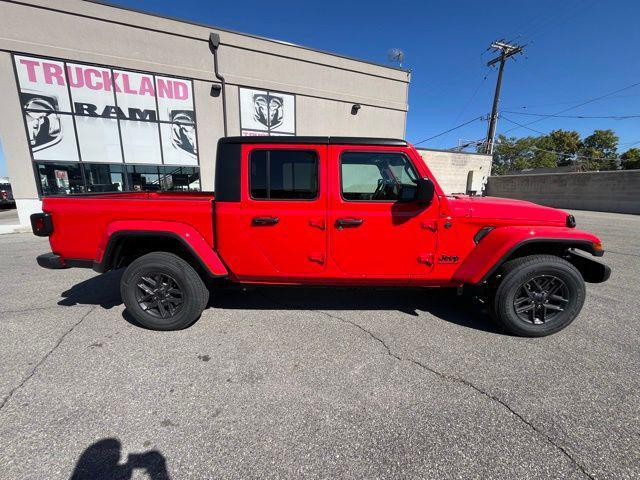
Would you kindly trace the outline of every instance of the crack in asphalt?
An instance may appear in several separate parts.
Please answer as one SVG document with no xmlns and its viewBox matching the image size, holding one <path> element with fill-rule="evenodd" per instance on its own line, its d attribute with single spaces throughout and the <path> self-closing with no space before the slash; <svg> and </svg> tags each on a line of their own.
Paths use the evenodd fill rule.
<svg viewBox="0 0 640 480">
<path fill-rule="evenodd" d="M 640 257 L 640 254 L 629 253 L 625 252 L 621 252 L 613 250 L 606 250 L 606 253 L 610 253 L 615 254 L 626 256 Z"/>
<path fill-rule="evenodd" d="M 54 309 L 59 308 L 59 305 L 53 305 L 51 306 L 35 307 L 31 307 L 22 309 L 12 310 L 4 310 L 0 311 L 0 314 L 5 314 L 20 313 L 38 311 L 43 310 Z"/>
<path fill-rule="evenodd" d="M 37 372 L 39 368 L 49 357 L 62 343 L 67 336 L 71 333 L 94 311 L 96 307 L 92 307 L 75 323 L 60 336 L 55 344 L 40 360 L 32 369 L 28 375 L 15 387 L 10 391 L 0 404 L 0 412 L 17 391 L 21 389 Z"/>
<path fill-rule="evenodd" d="M 418 361 L 412 358 L 404 358 L 394 353 L 383 339 L 364 327 L 357 323 L 339 316 L 331 314 L 324 311 L 318 310 L 316 311 L 328 317 L 353 326 L 365 333 L 381 345 L 386 350 L 387 355 L 399 361 L 411 363 L 416 366 L 435 375 L 444 380 L 461 384 L 474 390 L 478 393 L 501 406 L 532 430 L 536 434 L 542 437 L 552 446 L 564 455 L 583 475 L 592 480 L 595 478 L 586 471 L 585 467 L 577 461 L 569 451 L 561 445 L 555 442 L 553 438 L 543 431 L 538 428 L 521 414 L 515 410 L 502 399 L 465 379 L 441 372 Z"/>
</svg>

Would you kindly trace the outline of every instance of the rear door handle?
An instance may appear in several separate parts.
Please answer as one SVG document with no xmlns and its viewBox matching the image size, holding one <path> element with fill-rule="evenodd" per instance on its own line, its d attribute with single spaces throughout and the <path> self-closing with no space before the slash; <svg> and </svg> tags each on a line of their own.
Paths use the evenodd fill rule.
<svg viewBox="0 0 640 480">
<path fill-rule="evenodd" d="M 274 225 L 278 223 L 280 218 L 276 217 L 254 217 L 252 220 L 252 224 L 255 225 Z"/>
<path fill-rule="evenodd" d="M 356 227 L 362 225 L 364 219 L 360 218 L 342 218 L 336 220 L 336 225 L 338 229 L 341 229 L 345 227 Z"/>
</svg>

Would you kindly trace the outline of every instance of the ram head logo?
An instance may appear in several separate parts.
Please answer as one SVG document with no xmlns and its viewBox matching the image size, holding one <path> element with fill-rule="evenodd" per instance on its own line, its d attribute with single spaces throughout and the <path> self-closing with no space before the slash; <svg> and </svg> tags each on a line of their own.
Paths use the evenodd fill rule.
<svg viewBox="0 0 640 480">
<path fill-rule="evenodd" d="M 171 138 L 173 147 L 184 151 L 194 156 L 197 155 L 197 150 L 196 131 L 194 110 L 173 110 L 169 112 L 171 122 L 172 132 L 172 138 Z"/>
<path fill-rule="evenodd" d="M 37 92 L 27 91 L 22 91 L 20 95 L 22 105 L 27 128 L 27 132 L 32 151 L 38 151 L 53 146 L 62 140 L 62 129 L 60 115 L 58 112 L 58 99 L 54 96 L 41 94 Z"/>
<path fill-rule="evenodd" d="M 267 94 L 256 94 L 253 96 L 254 108 L 254 120 L 260 123 L 270 129 L 276 128 L 283 124 L 284 116 L 284 101 L 283 97 Z"/>
</svg>

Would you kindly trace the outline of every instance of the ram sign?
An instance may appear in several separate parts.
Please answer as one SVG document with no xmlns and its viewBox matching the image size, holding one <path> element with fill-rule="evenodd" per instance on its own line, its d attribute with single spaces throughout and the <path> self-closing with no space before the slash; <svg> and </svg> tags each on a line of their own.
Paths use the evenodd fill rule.
<svg viewBox="0 0 640 480">
<path fill-rule="evenodd" d="M 100 66 L 48 59 L 15 55 L 14 60 L 27 136 L 34 161 L 114 163 L 192 166 L 198 166 L 198 151 L 193 93 L 193 86 L 190 80 Z"/>
<path fill-rule="evenodd" d="M 241 129 L 242 135 L 264 135 L 295 135 L 296 131 L 295 126 L 295 95 L 286 93 L 244 88 L 239 88 Z"/>
</svg>

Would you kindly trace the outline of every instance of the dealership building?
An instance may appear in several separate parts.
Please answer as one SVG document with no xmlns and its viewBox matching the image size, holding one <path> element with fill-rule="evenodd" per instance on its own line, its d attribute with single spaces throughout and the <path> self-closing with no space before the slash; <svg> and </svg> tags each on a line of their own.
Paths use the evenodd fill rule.
<svg viewBox="0 0 640 480">
<path fill-rule="evenodd" d="M 158 16 L 94 1 L 72 0 L 0 0 L 0 135 L 21 223 L 28 226 L 30 213 L 41 209 L 41 199 L 47 195 L 118 191 L 163 190 L 213 190 L 217 139 L 226 135 L 337 135 L 405 138 L 410 75 L 408 71 L 229 30 Z"/>
</svg>

